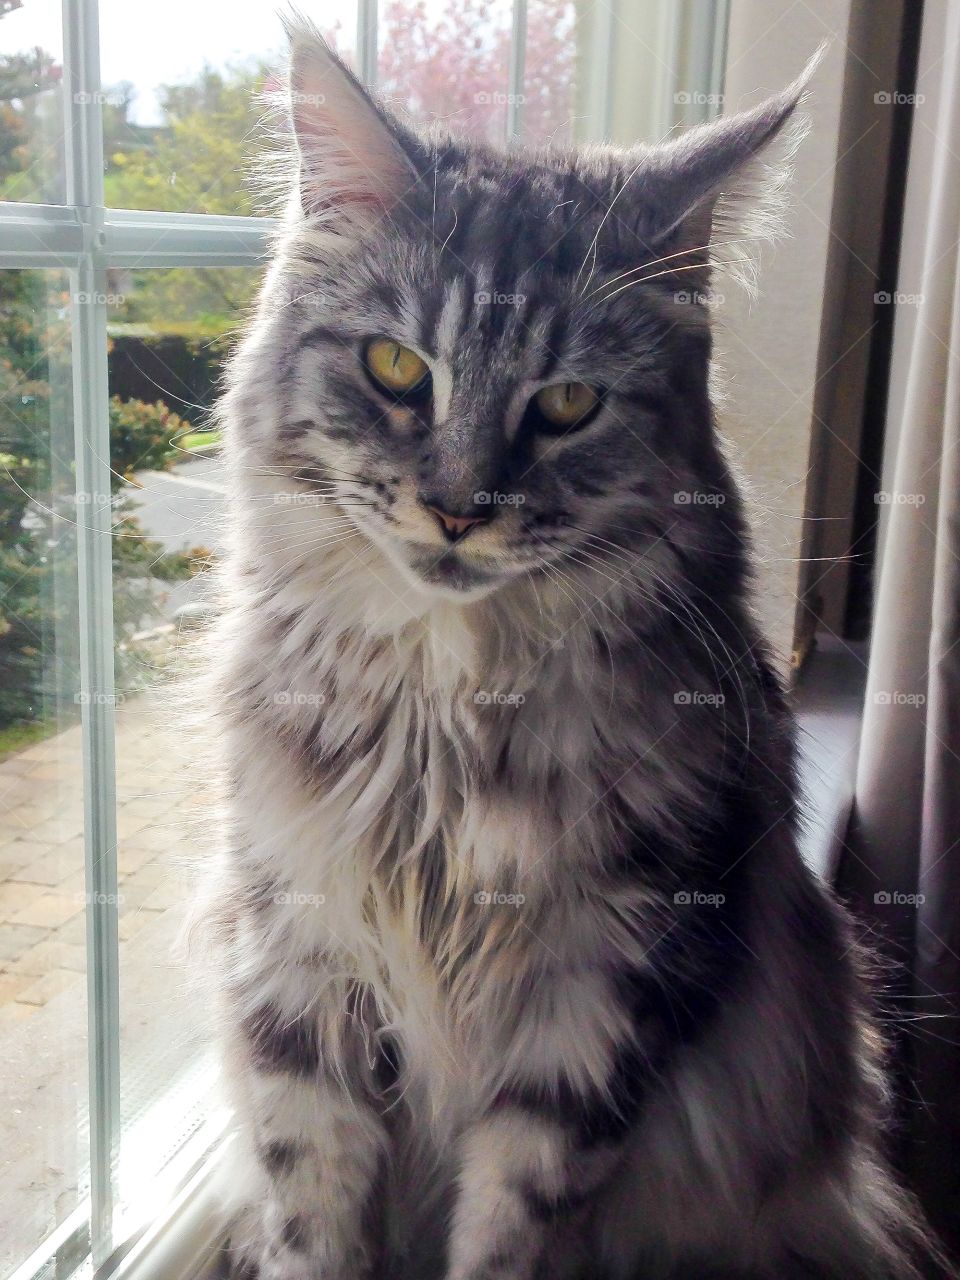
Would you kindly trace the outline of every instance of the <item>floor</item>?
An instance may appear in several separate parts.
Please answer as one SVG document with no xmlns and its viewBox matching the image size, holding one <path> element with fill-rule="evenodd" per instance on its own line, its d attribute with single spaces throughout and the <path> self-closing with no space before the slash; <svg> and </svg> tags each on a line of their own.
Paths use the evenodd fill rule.
<svg viewBox="0 0 960 1280">
<path fill-rule="evenodd" d="M 81 750 L 79 725 L 0 762 L 0 1029 L 12 1020 L 26 1019 L 74 982 L 85 969 L 85 904 Z M 183 761 L 160 750 L 153 718 L 145 701 L 129 703 L 117 713 L 119 914 L 121 939 L 128 940 L 176 901 L 171 885 L 168 859 L 178 807 L 176 785 Z"/>
<path fill-rule="evenodd" d="M 84 854 L 82 836 L 81 730 L 77 725 L 0 762 L 0 1146 L 0 1275 L 5 1275 L 68 1218 L 86 1193 L 88 1153 Z M 183 853 L 188 849 L 192 800 L 189 785 L 192 774 L 182 737 L 173 733 L 160 695 L 129 700 L 116 712 L 120 963 L 121 1182 L 133 1193 L 152 1178 L 208 1109 L 212 1086 L 202 1004 L 192 991 L 179 938 L 190 895 Z"/>
</svg>

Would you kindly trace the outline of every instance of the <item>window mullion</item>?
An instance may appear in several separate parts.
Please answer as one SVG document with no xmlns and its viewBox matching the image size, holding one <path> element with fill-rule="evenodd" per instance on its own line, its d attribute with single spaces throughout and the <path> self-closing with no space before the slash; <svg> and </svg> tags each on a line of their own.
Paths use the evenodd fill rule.
<svg viewBox="0 0 960 1280">
<path fill-rule="evenodd" d="M 378 64 L 378 0 L 358 0 L 357 23 L 357 44 L 356 59 L 357 73 L 362 83 L 370 89 L 376 88 Z"/>
<path fill-rule="evenodd" d="M 70 271 L 76 480 L 78 521 L 77 535 L 85 824 L 91 1209 L 91 1249 L 95 1266 L 112 1252 L 117 1163 L 120 1135 L 118 902 L 115 775 L 111 491 L 106 312 L 106 270 L 104 258 L 103 151 L 97 0 L 63 0 L 65 148 L 68 204 L 73 205 L 84 236 L 79 264 Z"/>
<path fill-rule="evenodd" d="M 198 213 L 194 214 L 107 208 L 98 224 L 104 239 L 93 246 L 103 266 L 130 268 L 201 266 L 205 267 L 254 266 L 268 255 L 270 238 L 278 226 L 274 218 Z M 38 268 L 65 269 L 78 266 L 89 250 L 93 221 L 88 207 L 54 206 L 0 201 L 0 269 Z"/>
<path fill-rule="evenodd" d="M 610 140 L 613 112 L 614 76 L 614 38 L 617 16 L 618 0 L 611 0 L 596 6 L 587 4 L 585 0 L 577 0 L 578 25 L 582 24 L 585 38 L 586 50 L 583 68 L 585 83 L 581 118 L 575 121 L 576 140 L 581 142 Z"/>
<path fill-rule="evenodd" d="M 0 269 L 65 269 L 77 265 L 82 244 L 82 231 L 74 210 L 66 207 L 0 201 Z"/>
<path fill-rule="evenodd" d="M 515 143 L 521 140 L 523 125 L 523 112 L 528 10 L 527 0 L 513 0 L 506 125 L 506 135 L 508 143 Z"/>
<path fill-rule="evenodd" d="M 129 269 L 195 266 L 206 267 L 252 266 L 263 260 L 268 253 L 270 236 L 277 226 L 276 219 L 199 213 L 193 214 L 106 209 L 104 221 L 104 255 L 107 265 Z"/>
</svg>

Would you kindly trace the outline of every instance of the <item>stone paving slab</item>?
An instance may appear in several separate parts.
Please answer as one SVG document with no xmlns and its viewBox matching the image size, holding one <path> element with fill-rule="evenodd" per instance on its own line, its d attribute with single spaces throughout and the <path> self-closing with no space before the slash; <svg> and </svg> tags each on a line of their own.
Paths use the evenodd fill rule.
<svg viewBox="0 0 960 1280">
<path fill-rule="evenodd" d="M 0 762 L 0 1106 L 0 1273 L 4 1274 L 27 1255 L 75 1208 L 86 1178 L 86 943 L 81 730 L 75 725 Z M 116 711 L 119 925 L 121 944 L 121 1082 L 126 1129 L 195 1065 L 203 1040 L 194 1025 L 200 1016 L 172 942 L 190 885 L 183 865 L 192 808 L 203 800 L 184 794 L 189 774 L 183 738 L 171 730 L 161 695 L 129 699 Z M 142 1161 L 145 1169 L 164 1152 L 153 1143 Z"/>
<path fill-rule="evenodd" d="M 28 992 L 10 979 L 42 961 L 49 961 L 51 973 L 58 968 L 77 969 L 77 953 L 57 948 L 83 947 L 85 898 L 81 732 L 77 725 L 0 762 L 0 1010 L 12 1002 L 42 1008 L 44 990 L 55 993 L 55 980 Z M 186 836 L 181 821 L 184 813 L 182 741 L 175 741 L 164 719 L 162 708 L 146 696 L 126 701 L 116 712 L 118 877 L 124 935 L 131 938 L 143 922 L 138 916 L 167 909 L 179 900 L 175 882 L 164 888 L 173 851 L 179 856 Z M 70 955 L 70 965 L 56 963 L 56 956 Z"/>
</svg>

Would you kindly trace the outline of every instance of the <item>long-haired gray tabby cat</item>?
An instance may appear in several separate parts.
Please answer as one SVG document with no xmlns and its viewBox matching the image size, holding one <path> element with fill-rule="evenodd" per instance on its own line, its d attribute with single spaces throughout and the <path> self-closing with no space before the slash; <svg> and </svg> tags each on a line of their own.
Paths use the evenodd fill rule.
<svg viewBox="0 0 960 1280">
<path fill-rule="evenodd" d="M 369 97 L 304 21 L 293 18 L 290 105 L 298 153 L 292 192 L 254 320 L 231 366 L 221 410 L 233 499 L 226 610 L 217 641 L 218 716 L 227 775 L 226 848 L 217 872 L 225 1053 L 243 1141 L 231 1169 L 239 1205 L 230 1245 L 237 1273 L 275 1280 L 610 1278 L 805 1277 L 881 1280 L 914 1276 L 933 1250 L 877 1152 L 885 1088 L 847 917 L 797 856 L 792 723 L 748 605 L 746 536 L 739 498 L 716 437 L 709 393 L 711 259 L 744 269 L 755 251 L 760 195 L 778 176 L 761 152 L 790 123 L 804 85 L 658 148 L 508 151 L 409 130 Z"/>
</svg>

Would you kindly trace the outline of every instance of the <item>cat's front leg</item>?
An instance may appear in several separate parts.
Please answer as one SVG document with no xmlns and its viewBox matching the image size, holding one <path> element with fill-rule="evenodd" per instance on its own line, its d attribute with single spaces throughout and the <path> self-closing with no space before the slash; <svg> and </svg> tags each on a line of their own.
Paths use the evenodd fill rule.
<svg viewBox="0 0 960 1280">
<path fill-rule="evenodd" d="M 244 1216 L 247 1221 L 234 1245 L 242 1273 L 254 1273 L 258 1280 L 365 1280 L 375 1274 L 380 1252 L 376 1199 L 385 1159 L 386 1136 L 383 1122 L 362 1082 L 325 1065 L 316 1040 L 317 1016 L 292 1016 L 268 1006 L 243 1019 L 238 1039 L 239 1061 L 234 1064 L 240 1124 L 246 1129 L 255 1190 Z"/>
<path fill-rule="evenodd" d="M 614 1168 L 618 1152 L 615 1145 L 585 1144 L 561 1117 L 508 1101 L 469 1129 L 463 1138 L 456 1205 L 451 1234 L 448 1280 L 528 1280 L 540 1274 L 549 1246 L 559 1231 L 588 1216 L 593 1195 Z"/>
</svg>

